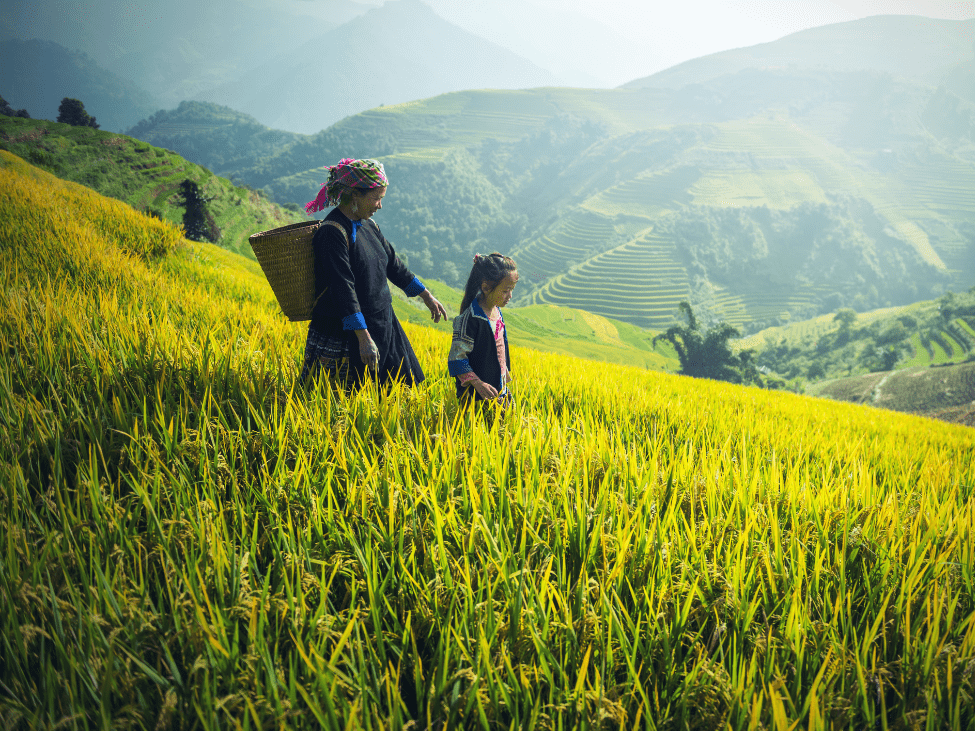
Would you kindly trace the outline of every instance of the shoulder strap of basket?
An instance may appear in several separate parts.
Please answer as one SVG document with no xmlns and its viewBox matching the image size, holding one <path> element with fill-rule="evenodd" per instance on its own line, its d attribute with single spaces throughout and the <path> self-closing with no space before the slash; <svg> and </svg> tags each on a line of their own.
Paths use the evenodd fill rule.
<svg viewBox="0 0 975 731">
<path fill-rule="evenodd" d="M 335 221 L 327 220 L 323 220 L 320 226 L 327 225 L 331 226 L 339 230 L 346 244 L 347 248 L 349 247 L 349 241 L 347 233 L 343 226 L 339 223 Z"/>
<path fill-rule="evenodd" d="M 323 220 L 319 226 L 329 225 L 337 229 L 341 234 L 346 244 L 347 248 L 350 246 L 347 232 L 341 224 L 335 221 L 327 220 Z M 319 299 L 328 291 L 326 286 L 314 301 L 311 308 L 313 311 Z"/>
</svg>

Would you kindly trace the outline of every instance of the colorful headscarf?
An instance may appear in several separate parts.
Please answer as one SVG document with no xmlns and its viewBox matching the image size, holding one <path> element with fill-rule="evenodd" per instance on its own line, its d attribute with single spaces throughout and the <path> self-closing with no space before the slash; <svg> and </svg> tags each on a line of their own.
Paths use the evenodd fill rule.
<svg viewBox="0 0 975 731">
<path fill-rule="evenodd" d="M 320 211 L 329 206 L 334 206 L 340 204 L 342 194 L 350 188 L 371 189 L 388 186 L 388 181 L 381 162 L 371 159 L 362 159 L 344 158 L 335 165 L 325 167 L 329 172 L 329 177 L 314 200 L 305 205 L 306 212 L 310 214 Z"/>
</svg>

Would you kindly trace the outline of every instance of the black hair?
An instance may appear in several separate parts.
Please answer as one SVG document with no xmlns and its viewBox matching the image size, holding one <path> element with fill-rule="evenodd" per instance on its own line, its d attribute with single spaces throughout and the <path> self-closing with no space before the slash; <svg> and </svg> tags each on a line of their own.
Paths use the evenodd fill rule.
<svg viewBox="0 0 975 731">
<path fill-rule="evenodd" d="M 355 201 L 356 199 L 366 195 L 377 188 L 371 188 L 347 186 L 340 186 L 340 205 Z"/>
<path fill-rule="evenodd" d="M 482 284 L 487 283 L 491 289 L 497 286 L 508 274 L 517 270 L 515 260 L 496 252 L 491 254 L 475 254 L 474 263 L 466 284 L 459 312 L 464 312 L 482 290 Z"/>
</svg>

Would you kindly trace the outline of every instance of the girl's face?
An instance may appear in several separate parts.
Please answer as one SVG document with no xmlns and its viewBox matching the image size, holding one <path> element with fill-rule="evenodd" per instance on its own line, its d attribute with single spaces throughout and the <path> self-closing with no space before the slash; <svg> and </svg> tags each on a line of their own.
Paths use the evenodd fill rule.
<svg viewBox="0 0 975 731">
<path fill-rule="evenodd" d="M 489 310 L 495 307 L 503 307 L 509 302 L 519 277 L 517 271 L 512 271 L 492 289 L 487 282 L 481 284 L 482 294 L 482 304 L 485 310 Z"/>
</svg>

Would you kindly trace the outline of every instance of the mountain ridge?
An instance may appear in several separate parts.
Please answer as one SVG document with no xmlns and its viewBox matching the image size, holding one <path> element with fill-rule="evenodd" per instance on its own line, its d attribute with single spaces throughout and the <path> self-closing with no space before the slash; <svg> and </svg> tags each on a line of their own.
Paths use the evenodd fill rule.
<svg viewBox="0 0 975 731">
<path fill-rule="evenodd" d="M 875 16 L 803 30 L 771 42 L 720 52 L 690 60 L 643 78 L 629 81 L 620 88 L 680 88 L 751 68 L 827 68 L 838 71 L 880 70 L 929 84 L 938 85 L 952 65 L 971 60 L 974 51 L 972 41 L 975 36 L 975 19 L 958 21 L 910 16 L 886 16 Z"/>
<path fill-rule="evenodd" d="M 159 102 L 154 96 L 138 85 L 101 66 L 89 55 L 82 51 L 72 51 L 54 42 L 34 39 L 25 41 L 17 40 L 0 40 L 0 88 L 10 104 L 17 108 L 26 108 L 33 118 L 57 119 L 60 101 L 66 97 L 80 99 L 101 127 L 116 132 L 124 130 L 159 108 Z"/>
<path fill-rule="evenodd" d="M 551 85 L 557 80 L 551 73 L 497 45 L 445 21 L 421 0 L 392 0 L 304 44 L 288 55 L 288 70 L 266 64 L 247 72 L 247 92 L 241 95 L 241 79 L 196 94 L 195 99 L 229 106 L 251 115 L 265 125 L 310 135 L 349 115 L 381 105 L 401 103 L 445 92 L 484 87 L 516 88 Z M 348 36 L 375 38 L 375 52 L 355 56 L 329 50 L 344 48 Z"/>
</svg>

